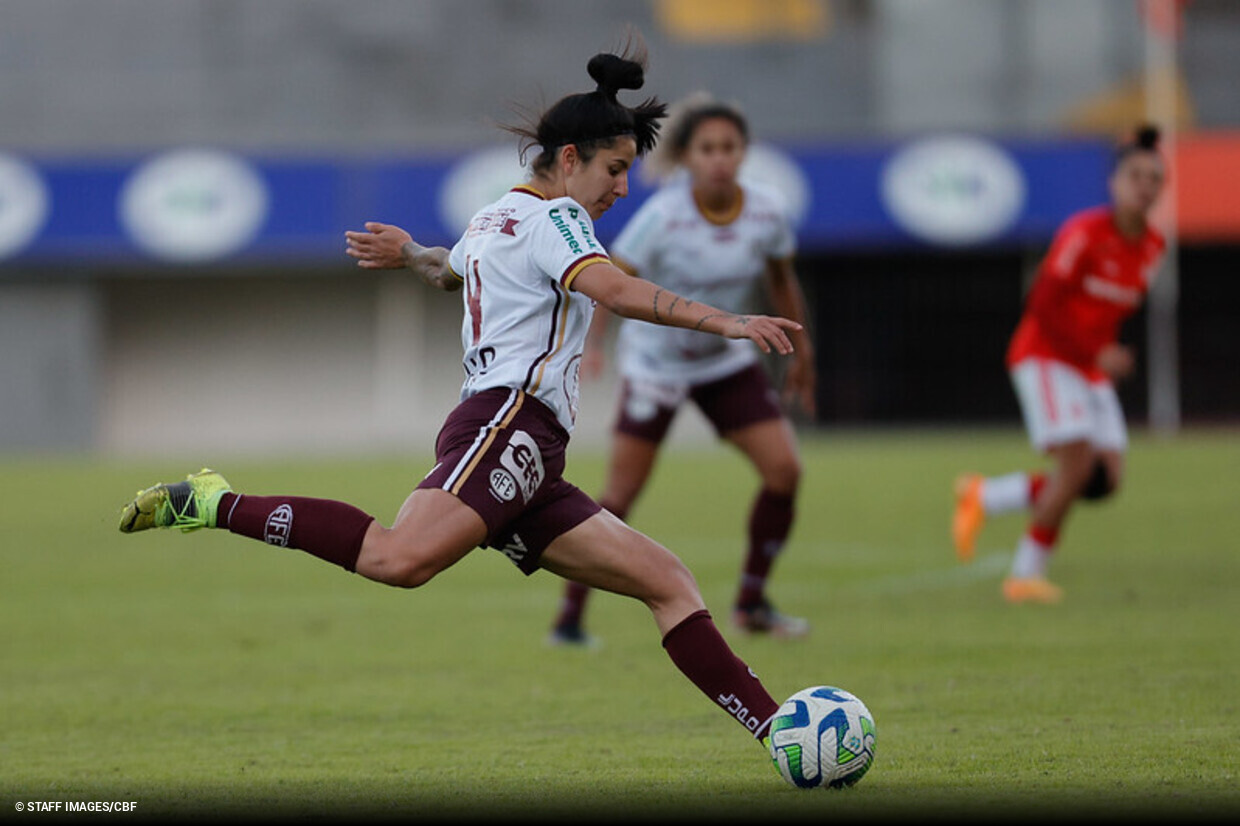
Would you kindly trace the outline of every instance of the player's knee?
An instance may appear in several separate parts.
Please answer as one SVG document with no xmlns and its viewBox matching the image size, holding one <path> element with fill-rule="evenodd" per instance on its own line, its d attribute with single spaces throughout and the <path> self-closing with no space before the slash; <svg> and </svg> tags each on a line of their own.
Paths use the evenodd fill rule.
<svg viewBox="0 0 1240 826">
<path fill-rule="evenodd" d="M 1118 488 L 1118 479 L 1113 478 L 1104 462 L 1097 460 L 1094 465 L 1091 472 L 1081 489 L 1080 498 L 1089 501 L 1101 501 L 1113 495 Z"/>
<path fill-rule="evenodd" d="M 763 475 L 764 487 L 774 492 L 791 495 L 797 491 L 802 473 L 802 466 L 798 458 L 794 455 L 780 460 L 766 469 Z"/>
<path fill-rule="evenodd" d="M 416 553 L 416 549 L 399 547 L 390 549 L 386 553 L 372 555 L 368 560 L 366 575 L 390 585 L 403 588 L 417 588 L 429 582 L 439 571 L 441 567 L 432 563 L 428 556 Z"/>
</svg>

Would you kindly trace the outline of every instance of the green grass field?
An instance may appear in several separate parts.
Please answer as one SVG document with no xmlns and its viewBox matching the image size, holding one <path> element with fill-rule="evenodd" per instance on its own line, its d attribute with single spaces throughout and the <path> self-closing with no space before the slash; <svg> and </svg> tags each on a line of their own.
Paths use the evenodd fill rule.
<svg viewBox="0 0 1240 826">
<path fill-rule="evenodd" d="M 742 638 L 726 627 L 754 480 L 743 461 L 725 449 L 670 449 L 632 520 L 686 559 L 731 643 L 779 700 L 808 684 L 837 684 L 863 697 L 877 719 L 879 759 L 860 786 L 844 792 L 798 791 L 780 781 L 758 745 L 674 669 L 643 606 L 611 595 L 595 595 L 588 625 L 604 642 L 597 650 L 550 649 L 543 642 L 562 585 L 544 572 L 525 580 L 499 553 L 480 550 L 421 590 L 386 589 L 307 556 L 215 532 L 121 535 L 114 527 L 118 508 L 135 489 L 213 462 L 239 490 L 330 496 L 351 501 L 388 520 L 429 466 L 425 455 L 370 461 L 231 461 L 214 456 L 139 463 L 23 459 L 0 463 L 0 815 L 27 801 L 137 801 L 136 817 L 290 816 L 577 820 L 754 820 L 1039 818 L 1063 812 L 1086 817 L 1188 819 L 1240 813 L 1240 433 L 1194 431 L 1170 441 L 1135 435 L 1126 488 L 1116 501 L 1074 513 L 1052 573 L 1068 594 L 1058 607 L 1006 605 L 997 588 L 1024 520 L 1014 515 L 988 524 L 973 565 L 957 564 L 947 536 L 952 478 L 962 469 L 996 472 L 1037 465 L 1020 431 L 1004 429 L 973 434 L 910 431 L 842 433 L 806 438 L 804 488 L 793 538 L 775 573 L 771 593 L 783 610 L 811 618 L 815 630 L 801 642 Z M 600 456 L 579 451 L 570 458 L 569 479 L 594 492 L 604 473 Z"/>
</svg>

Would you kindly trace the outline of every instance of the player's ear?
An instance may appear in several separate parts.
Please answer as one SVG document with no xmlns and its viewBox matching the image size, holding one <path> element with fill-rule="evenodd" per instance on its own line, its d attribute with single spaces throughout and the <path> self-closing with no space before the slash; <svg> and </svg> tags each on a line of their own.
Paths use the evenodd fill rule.
<svg viewBox="0 0 1240 826">
<path fill-rule="evenodd" d="M 570 143 L 561 147 L 560 161 L 563 172 L 567 175 L 576 166 L 580 159 L 579 153 L 576 145 Z"/>
</svg>

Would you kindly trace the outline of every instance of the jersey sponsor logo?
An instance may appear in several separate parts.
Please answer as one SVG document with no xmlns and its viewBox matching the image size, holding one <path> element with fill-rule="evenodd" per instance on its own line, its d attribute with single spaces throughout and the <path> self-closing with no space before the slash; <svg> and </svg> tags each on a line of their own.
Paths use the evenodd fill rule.
<svg viewBox="0 0 1240 826">
<path fill-rule="evenodd" d="M 491 493 L 498 500 L 504 502 L 512 501 L 517 494 L 517 484 L 512 474 L 503 468 L 496 468 L 491 471 L 489 479 Z"/>
<path fill-rule="evenodd" d="M 579 210 L 574 207 L 569 207 L 562 211 L 559 207 L 554 207 L 547 213 L 551 220 L 574 254 L 584 254 L 587 248 L 593 250 L 599 249 L 593 238 L 588 226 L 584 221 L 579 220 Z M 568 220 L 576 221 L 581 238 L 579 239 L 577 234 L 564 217 L 564 212 L 568 213 Z"/>
<path fill-rule="evenodd" d="M 528 503 L 544 479 L 545 471 L 540 451 L 532 437 L 526 431 L 518 430 L 513 433 L 500 458 L 500 464 L 512 475 L 524 501 Z"/>
<path fill-rule="evenodd" d="M 293 522 L 293 510 L 289 504 L 281 504 L 268 515 L 264 530 L 264 541 L 268 544 L 287 548 Z"/>
<path fill-rule="evenodd" d="M 1142 294 L 1139 290 L 1116 283 L 1098 275 L 1091 274 L 1085 276 L 1082 283 L 1084 291 L 1094 297 L 1116 304 L 1128 307 L 1134 307 L 1139 305 L 1142 299 Z"/>
</svg>

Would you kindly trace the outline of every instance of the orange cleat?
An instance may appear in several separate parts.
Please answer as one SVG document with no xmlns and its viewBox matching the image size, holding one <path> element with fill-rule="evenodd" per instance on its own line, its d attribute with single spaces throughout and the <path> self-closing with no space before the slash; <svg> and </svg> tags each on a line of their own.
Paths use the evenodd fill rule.
<svg viewBox="0 0 1240 826">
<path fill-rule="evenodd" d="M 959 477 L 955 483 L 956 502 L 952 522 L 952 535 L 958 559 L 962 562 L 971 562 L 974 556 L 976 540 L 985 520 L 985 512 L 982 501 L 981 493 L 983 478 L 980 474 L 967 474 Z"/>
<path fill-rule="evenodd" d="M 1028 603 L 1051 604 L 1057 603 L 1063 599 L 1063 590 L 1059 587 L 1040 577 L 1021 578 L 1015 577 L 1008 577 L 1002 583 L 1002 592 L 1005 599 L 1012 603 Z"/>
</svg>

